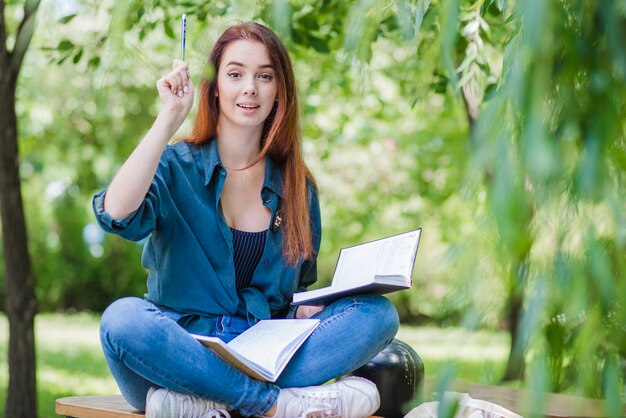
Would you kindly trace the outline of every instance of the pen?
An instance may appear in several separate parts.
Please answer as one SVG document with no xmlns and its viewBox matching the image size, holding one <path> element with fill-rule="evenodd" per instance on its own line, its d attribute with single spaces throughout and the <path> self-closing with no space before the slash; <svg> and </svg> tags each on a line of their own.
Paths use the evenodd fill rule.
<svg viewBox="0 0 626 418">
<path fill-rule="evenodd" d="M 184 61 L 185 59 L 185 54 L 186 34 L 186 14 L 182 14 L 181 23 L 182 23 L 181 34 L 181 60 Z"/>
</svg>

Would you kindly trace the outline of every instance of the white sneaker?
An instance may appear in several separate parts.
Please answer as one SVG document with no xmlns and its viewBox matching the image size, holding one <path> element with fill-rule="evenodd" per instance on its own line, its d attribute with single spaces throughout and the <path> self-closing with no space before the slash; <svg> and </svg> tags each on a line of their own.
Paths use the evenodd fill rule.
<svg viewBox="0 0 626 418">
<path fill-rule="evenodd" d="M 146 409 L 145 414 L 146 418 L 230 418 L 226 405 L 221 404 L 198 397 L 183 394 L 162 388 L 158 389 L 153 387 L 149 389 L 146 400 Z"/>
<path fill-rule="evenodd" d="M 351 376 L 341 379 L 334 384 L 296 388 L 289 388 L 281 389 L 277 403 L 275 418 L 328 418 L 332 417 L 351 418 L 363 418 L 368 417 L 380 407 L 380 396 L 375 384 L 363 378 Z"/>
</svg>

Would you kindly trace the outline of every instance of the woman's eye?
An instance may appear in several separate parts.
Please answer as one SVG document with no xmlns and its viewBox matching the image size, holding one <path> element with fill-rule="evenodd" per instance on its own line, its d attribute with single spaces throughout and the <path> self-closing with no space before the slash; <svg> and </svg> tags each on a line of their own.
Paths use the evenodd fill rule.
<svg viewBox="0 0 626 418">
<path fill-rule="evenodd" d="M 269 81 L 271 81 L 273 78 L 273 76 L 269 74 L 261 74 L 259 77 L 264 80 Z"/>
<path fill-rule="evenodd" d="M 237 78 L 241 77 L 241 74 L 236 72 L 230 72 L 232 73 L 228 73 L 228 76 L 232 78 Z"/>
</svg>

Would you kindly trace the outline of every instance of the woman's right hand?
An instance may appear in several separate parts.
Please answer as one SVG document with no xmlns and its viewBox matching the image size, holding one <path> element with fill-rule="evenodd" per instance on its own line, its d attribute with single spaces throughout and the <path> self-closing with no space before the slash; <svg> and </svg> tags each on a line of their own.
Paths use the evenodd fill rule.
<svg viewBox="0 0 626 418">
<path fill-rule="evenodd" d="M 189 75 L 189 68 L 187 63 L 176 59 L 173 62 L 173 70 L 158 80 L 156 84 L 159 95 L 163 105 L 163 110 L 170 112 L 179 117 L 181 123 L 190 111 L 193 103 L 194 91 L 193 84 Z"/>
</svg>

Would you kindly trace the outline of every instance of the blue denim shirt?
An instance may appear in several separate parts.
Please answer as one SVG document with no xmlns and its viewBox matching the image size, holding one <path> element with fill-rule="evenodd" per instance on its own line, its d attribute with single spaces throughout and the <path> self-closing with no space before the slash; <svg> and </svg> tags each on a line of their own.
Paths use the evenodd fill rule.
<svg viewBox="0 0 626 418">
<path fill-rule="evenodd" d="M 216 140 L 211 140 L 208 144 L 201 146 L 180 142 L 166 147 L 151 185 L 141 206 L 134 212 L 122 219 L 113 219 L 104 209 L 105 189 L 93 197 L 93 208 L 98 222 L 103 229 L 131 241 L 139 241 L 148 237 L 143 249 L 142 264 L 148 271 L 146 299 L 158 305 L 190 316 L 189 320 L 195 321 L 200 317 L 208 318 L 218 315 L 237 315 L 248 319 L 250 324 L 262 319 L 293 316 L 294 310 L 290 306 L 292 294 L 317 280 L 316 258 L 321 241 L 321 223 L 318 197 L 314 185 L 308 184 L 309 215 L 313 234 L 315 257 L 293 266 L 287 265 L 282 256 L 282 236 L 280 228 L 272 228 L 283 196 L 283 179 L 280 167 L 267 157 L 265 176 L 260 198 L 271 213 L 263 255 L 254 273 L 250 286 L 236 292 L 232 234 L 220 209 L 220 196 L 227 174 L 218 153 Z"/>
</svg>

